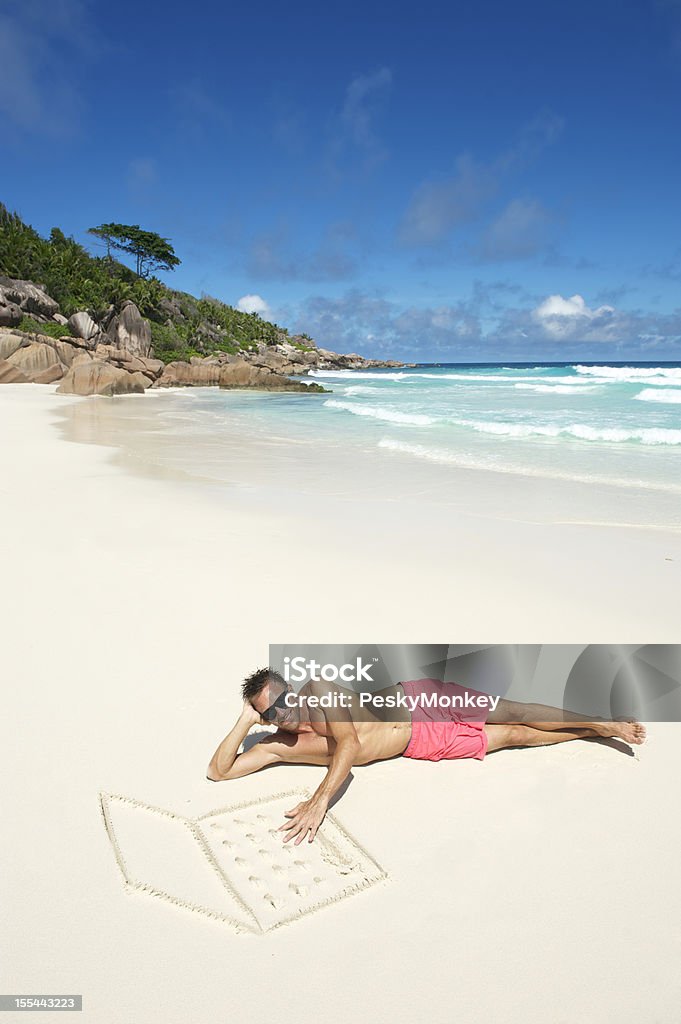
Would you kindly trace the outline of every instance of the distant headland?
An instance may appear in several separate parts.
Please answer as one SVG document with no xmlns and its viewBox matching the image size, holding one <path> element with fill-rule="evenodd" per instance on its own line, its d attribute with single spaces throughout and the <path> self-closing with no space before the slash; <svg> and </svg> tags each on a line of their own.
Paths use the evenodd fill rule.
<svg viewBox="0 0 681 1024">
<path fill-rule="evenodd" d="M 287 329 L 207 296 L 199 298 L 170 288 L 153 275 L 154 270 L 170 271 L 180 262 L 168 240 L 135 225 L 103 224 L 89 230 L 106 248 L 105 256 L 92 256 L 84 247 L 55 227 L 46 239 L 0 203 L 0 383 L 57 383 L 59 393 L 83 395 L 141 393 L 152 387 L 198 386 L 320 393 L 326 391 L 318 384 L 289 379 L 316 369 L 394 368 L 406 365 L 400 362 L 367 359 L 357 354 L 341 354 L 322 348 L 307 334 L 290 335 Z M 135 270 L 114 256 L 114 251 L 134 258 Z"/>
</svg>

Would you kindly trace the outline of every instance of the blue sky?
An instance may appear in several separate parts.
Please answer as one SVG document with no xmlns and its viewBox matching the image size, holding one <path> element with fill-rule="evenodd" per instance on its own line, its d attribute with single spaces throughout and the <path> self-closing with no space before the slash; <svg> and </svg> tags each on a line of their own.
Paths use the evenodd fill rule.
<svg viewBox="0 0 681 1024">
<path fill-rule="evenodd" d="M 461 3 L 262 3 L 249 8 L 214 2 L 187 4 L 98 3 L 81 0 L 0 0 L 0 127 L 3 146 L 1 199 L 44 234 L 55 224 L 89 246 L 87 228 L 103 221 L 138 223 L 171 239 L 183 264 L 166 282 L 250 309 L 339 350 L 426 360 L 681 358 L 681 270 L 680 200 L 681 0 L 574 0 L 569 4 L 492 0 Z"/>
</svg>

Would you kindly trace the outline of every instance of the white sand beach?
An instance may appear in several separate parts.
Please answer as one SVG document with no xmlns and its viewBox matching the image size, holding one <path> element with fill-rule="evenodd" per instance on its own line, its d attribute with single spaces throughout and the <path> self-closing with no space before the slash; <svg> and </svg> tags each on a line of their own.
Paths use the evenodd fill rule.
<svg viewBox="0 0 681 1024">
<path fill-rule="evenodd" d="M 537 517 L 511 480 L 507 493 L 511 515 L 498 517 L 490 500 L 475 514 L 472 489 L 464 502 L 420 500 L 416 483 L 410 500 L 390 500 L 406 486 L 402 461 L 386 462 L 380 494 L 343 483 L 347 465 L 316 466 L 310 455 L 303 492 L 280 501 L 261 479 L 235 489 L 197 481 L 123 450 L 108 418 L 126 409 L 148 419 L 164 394 L 108 400 L 57 397 L 54 387 L 26 384 L 0 388 L 1 613 L 5 678 L 2 724 L 4 837 L 2 992 L 83 993 L 84 1019 L 103 1024 L 275 1019 L 281 1022 L 375 1020 L 524 1024 L 670 1023 L 678 1019 L 679 889 L 677 883 L 680 725 L 653 724 L 647 744 L 630 756 L 595 742 L 495 753 L 484 761 L 433 764 L 399 759 L 356 770 L 334 813 L 388 875 L 369 889 L 265 935 L 236 934 L 228 926 L 144 893 L 126 892 L 99 812 L 99 793 L 122 794 L 186 817 L 321 781 L 320 768 L 278 766 L 237 782 L 212 784 L 203 777 L 209 758 L 239 712 L 241 677 L 266 661 L 269 642 L 344 642 L 677 643 L 681 578 L 681 532 L 607 524 L 600 509 L 597 523 L 551 522 L 546 488 Z M 315 494 L 315 479 L 335 474 L 342 500 Z M 457 481 L 493 496 L 489 479 L 462 472 Z M 110 446 L 94 443 L 93 417 Z M 238 446 L 248 464 L 248 438 Z"/>
</svg>

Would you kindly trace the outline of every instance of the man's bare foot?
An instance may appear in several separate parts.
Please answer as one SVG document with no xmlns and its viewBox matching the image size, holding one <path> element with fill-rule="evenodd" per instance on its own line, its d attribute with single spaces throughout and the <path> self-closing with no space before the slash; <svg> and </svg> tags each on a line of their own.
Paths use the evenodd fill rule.
<svg viewBox="0 0 681 1024">
<path fill-rule="evenodd" d="M 619 721 L 617 722 L 602 722 L 596 723 L 591 727 L 599 734 L 606 737 L 612 737 L 620 739 L 632 745 L 639 745 L 645 742 L 646 736 L 646 729 L 644 725 L 635 721 Z"/>
</svg>

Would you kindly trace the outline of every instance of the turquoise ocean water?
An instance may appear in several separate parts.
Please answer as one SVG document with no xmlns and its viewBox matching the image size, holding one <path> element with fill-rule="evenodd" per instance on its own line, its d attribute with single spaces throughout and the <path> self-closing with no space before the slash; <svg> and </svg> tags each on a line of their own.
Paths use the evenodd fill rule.
<svg viewBox="0 0 681 1024">
<path fill-rule="evenodd" d="M 218 473 L 221 442 L 242 431 L 283 453 L 287 446 L 315 445 L 348 453 L 369 451 L 390 457 L 391 453 L 432 465 L 484 469 L 498 472 L 681 493 L 681 363 L 563 364 L 453 365 L 422 365 L 412 369 L 384 371 L 316 371 L 312 377 L 333 392 L 324 396 L 251 394 L 202 389 L 180 395 L 167 411 L 182 420 L 184 441 L 197 445 L 202 441 Z"/>
</svg>

